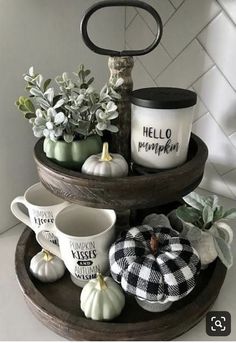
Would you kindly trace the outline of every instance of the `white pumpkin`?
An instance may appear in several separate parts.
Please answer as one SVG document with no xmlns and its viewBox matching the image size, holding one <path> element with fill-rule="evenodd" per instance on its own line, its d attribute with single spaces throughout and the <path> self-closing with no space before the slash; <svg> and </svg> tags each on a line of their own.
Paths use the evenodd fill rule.
<svg viewBox="0 0 236 343">
<path fill-rule="evenodd" d="M 97 278 L 89 281 L 84 287 L 81 293 L 80 301 L 81 303 L 81 308 L 87 318 L 91 318 L 93 320 L 111 320 L 120 315 L 121 312 L 125 304 L 125 297 L 120 286 L 110 277 L 104 277 L 98 273 Z"/>
<path fill-rule="evenodd" d="M 37 254 L 31 259 L 30 266 L 30 270 L 31 272 L 34 276 L 36 278 L 42 282 L 53 282 L 61 278 L 64 274 L 65 270 L 65 266 L 62 260 L 45 250 L 43 250 Z"/>
<path fill-rule="evenodd" d="M 108 144 L 106 141 L 104 144 L 103 142 L 103 150 L 101 154 L 93 155 L 90 156 L 84 163 L 82 167 L 82 173 L 90 175 L 102 176 L 107 177 L 123 177 L 128 175 L 128 165 L 124 157 L 119 154 L 111 154 L 109 153 Z"/>
</svg>

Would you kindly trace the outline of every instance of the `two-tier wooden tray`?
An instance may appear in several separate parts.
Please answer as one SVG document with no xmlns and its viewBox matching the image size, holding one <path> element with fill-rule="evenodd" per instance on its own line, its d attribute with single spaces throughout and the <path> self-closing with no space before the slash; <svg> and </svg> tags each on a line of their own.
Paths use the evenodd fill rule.
<svg viewBox="0 0 236 343">
<path fill-rule="evenodd" d="M 63 278 L 51 284 L 45 284 L 33 278 L 29 271 L 30 260 L 40 249 L 35 239 L 33 231 L 29 229 L 25 229 L 18 243 L 16 251 L 16 274 L 27 304 L 32 312 L 43 324 L 56 333 L 70 340 L 104 340 L 108 341 L 123 340 L 170 340 L 178 336 L 187 331 L 199 322 L 205 315 L 214 302 L 223 284 L 226 273 L 226 269 L 218 259 L 205 270 L 200 273 L 199 279 L 196 287 L 186 298 L 173 304 L 169 310 L 161 313 L 153 313 L 143 310 L 136 302 L 133 297 L 127 297 L 125 307 L 121 315 L 112 322 L 97 322 L 85 318 L 80 308 L 80 295 L 81 289 L 73 284 L 67 271 Z"/>
<path fill-rule="evenodd" d="M 184 299 L 173 304 L 167 311 L 160 313 L 151 313 L 144 310 L 138 305 L 133 297 L 126 296 L 126 305 L 121 315 L 112 322 L 97 322 L 86 319 L 80 309 L 79 301 L 81 289 L 73 284 L 68 273 L 60 280 L 51 284 L 44 284 L 33 278 L 29 272 L 30 259 L 41 249 L 35 240 L 33 231 L 26 229 L 19 240 L 16 251 L 16 273 L 27 304 L 36 317 L 49 328 L 68 339 L 78 340 L 170 340 L 182 334 L 191 328 L 203 318 L 216 299 L 225 278 L 226 270 L 218 259 L 205 270 L 201 272 L 195 289 Z M 78 172 L 61 167 L 53 161 L 48 159 L 43 151 L 43 139 L 39 140 L 35 147 L 34 156 L 40 180 L 45 187 L 58 197 L 86 206 L 115 209 L 117 216 L 116 227 L 118 231 L 140 223 L 145 215 L 151 212 L 167 213 L 175 207 L 183 196 L 195 189 L 199 184 L 202 178 L 208 153 L 207 147 L 200 138 L 192 133 L 190 141 L 187 161 L 182 165 L 170 170 L 162 170 L 151 173 L 138 174 L 138 168 L 131 168 L 129 176 L 122 178 L 108 178 L 84 175 Z M 87 46 L 96 53 L 109 55 L 108 65 L 111 73 L 110 80 L 121 77 L 124 81 L 120 91 L 121 98 L 117 103 L 119 117 L 113 122 L 120 128 L 119 132 L 108 139 L 111 151 L 121 153 L 130 164 L 131 105 L 129 96 L 133 88 L 131 73 L 134 61 L 132 56 L 143 55 L 153 50 L 159 44 L 162 34 L 162 23 L 159 14 L 149 4 L 135 0 L 110 0 L 97 2 L 85 14 L 81 23 L 82 38 Z M 104 7 L 114 6 L 134 6 L 148 11 L 154 18 L 157 24 L 157 33 L 152 44 L 143 50 L 119 52 L 100 48 L 93 43 L 88 36 L 87 27 L 89 19 L 94 12 Z"/>
<path fill-rule="evenodd" d="M 140 308 L 133 297 L 127 296 L 124 310 L 120 317 L 112 322 L 96 322 L 86 319 L 80 309 L 79 301 L 81 289 L 73 284 L 67 272 L 61 280 L 51 284 L 43 284 L 32 277 L 29 272 L 30 260 L 40 249 L 31 230 L 26 229 L 19 241 L 16 251 L 16 273 L 27 303 L 36 317 L 48 327 L 60 335 L 73 340 L 169 340 L 180 335 L 188 330 L 201 320 L 214 302 L 222 286 L 227 269 L 218 260 L 200 274 L 197 285 L 192 293 L 181 301 L 174 303 L 168 311 L 161 313 L 151 313 Z M 133 217 L 133 223 L 138 225 L 141 221 L 142 213 L 147 215 L 146 210 L 153 211 L 153 207 L 159 212 L 167 212 L 172 209 L 173 201 L 178 201 L 181 197 L 195 188 L 201 181 L 207 156 L 207 147 L 198 137 L 192 134 L 189 149 L 188 159 L 186 163 L 174 169 L 147 175 L 136 175 L 131 173 L 128 177 L 117 179 L 89 176 L 63 168 L 46 158 L 42 147 L 44 143 L 40 139 L 35 148 L 35 158 L 40 179 L 47 189 L 62 198 L 88 206 L 104 208 L 114 208 L 118 214 L 132 210 L 136 211 Z"/>
</svg>

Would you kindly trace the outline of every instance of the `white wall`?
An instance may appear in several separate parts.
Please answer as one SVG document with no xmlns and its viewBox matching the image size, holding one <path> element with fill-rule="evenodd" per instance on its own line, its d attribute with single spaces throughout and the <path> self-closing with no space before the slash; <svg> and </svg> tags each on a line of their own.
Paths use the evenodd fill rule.
<svg viewBox="0 0 236 343">
<path fill-rule="evenodd" d="M 194 89 L 198 94 L 199 100 L 193 129 L 208 145 L 210 154 L 201 187 L 234 199 L 236 197 L 236 72 L 235 68 L 236 52 L 236 2 L 232 0 L 145 0 L 158 10 L 164 23 L 164 34 L 161 43 L 153 53 L 136 59 L 133 74 L 135 88 L 157 85 L 159 86 L 168 85 Z M 17 195 L 22 194 L 25 189 L 38 179 L 32 155 L 35 142 L 30 126 L 14 106 L 15 99 L 23 93 L 24 83 L 22 75 L 32 65 L 47 77 L 53 77 L 65 71 L 73 71 L 80 63 L 84 63 L 94 71 L 96 82 L 99 86 L 108 79 L 107 57 L 96 55 L 83 44 L 79 30 L 79 26 L 83 10 L 89 7 L 96 0 L 0 0 L 0 101 L 1 105 L 0 146 L 1 161 L 0 166 L 0 233 L 17 222 L 8 209 L 10 202 Z M 124 26 L 124 9 L 116 7 L 110 10 L 104 10 L 98 13 L 91 22 L 91 35 L 96 44 L 115 49 L 122 49 L 125 35 L 127 48 L 145 47 L 153 39 L 155 27 L 153 21 L 143 12 L 129 7 L 126 11 L 126 22 Z"/>
<path fill-rule="evenodd" d="M 236 66 L 236 0 L 145 0 L 159 12 L 164 24 L 164 31 L 161 43 L 152 53 L 136 59 L 133 74 L 134 88 L 157 86 L 174 86 L 186 88 L 192 88 L 197 92 L 199 101 L 193 126 L 193 131 L 205 141 L 209 149 L 209 158 L 206 166 L 204 178 L 201 187 L 230 198 L 236 198 Z M 126 46 L 133 48 L 142 48 L 152 41 L 155 31 L 155 26 L 149 15 L 146 15 L 143 11 L 132 8 L 126 8 Z"/>
<path fill-rule="evenodd" d="M 1 118 L 0 127 L 0 152 L 1 156 L 0 169 L 0 232 L 14 225 L 18 221 L 10 214 L 9 205 L 14 197 L 22 194 L 25 189 L 38 180 L 32 154 L 36 139 L 33 138 L 31 127 L 14 105 L 16 98 L 24 93 L 24 83 L 22 75 L 32 65 L 46 77 L 53 77 L 65 71 L 73 71 L 79 64 L 83 63 L 94 71 L 97 85 L 101 86 L 108 78 L 107 57 L 97 55 L 84 46 L 79 31 L 79 26 L 83 11 L 96 1 L 90 0 L 0 0 L 0 101 L 1 107 L 0 114 Z M 95 42 L 107 47 L 122 49 L 124 40 L 124 9 L 119 8 L 99 12 L 91 19 L 90 32 Z"/>
</svg>

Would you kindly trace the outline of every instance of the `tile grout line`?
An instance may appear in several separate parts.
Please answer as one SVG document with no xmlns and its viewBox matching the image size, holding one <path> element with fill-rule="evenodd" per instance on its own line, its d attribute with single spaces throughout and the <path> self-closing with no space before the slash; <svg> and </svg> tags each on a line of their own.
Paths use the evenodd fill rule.
<svg viewBox="0 0 236 343">
<path fill-rule="evenodd" d="M 126 36 L 126 32 L 137 16 L 138 14 L 136 11 L 136 13 L 129 23 L 125 28 L 125 38 Z"/>
<path fill-rule="evenodd" d="M 126 37 L 126 33 L 127 21 L 127 7 L 125 7 L 125 18 L 124 29 L 125 35 Z"/>
<path fill-rule="evenodd" d="M 222 10 L 228 18 L 232 23 L 235 27 L 236 25 L 236 24 L 233 20 L 228 13 L 228 12 L 224 6 L 218 1 L 220 0 L 216 0 L 218 4 L 221 8 Z"/>
<path fill-rule="evenodd" d="M 221 125 L 217 121 L 214 117 L 214 116 L 210 110 L 209 113 L 211 117 L 217 125 L 220 128 L 223 133 L 225 137 L 228 141 L 232 147 L 235 151 L 236 153 L 236 148 L 231 142 L 228 135 L 225 132 Z M 219 175 L 222 175 L 226 173 L 220 174 L 219 172 Z M 236 167 L 234 168 L 233 168 L 230 170 L 235 169 L 236 169 Z M 227 170 L 226 174 L 228 172 Z M 204 104 L 205 106 L 205 103 Z"/>
<path fill-rule="evenodd" d="M 12 229 L 22 223 L 23 222 L 17 222 L 19 223 L 12 225 L 14 226 L 9 227 L 5 230 L 2 232 L 0 232 L 0 236 L 6 232 Z"/>
<path fill-rule="evenodd" d="M 154 33 L 150 25 L 139 11 L 138 12 L 138 13 L 141 18 L 148 27 L 153 34 L 153 35 L 157 36 L 156 35 L 155 31 Z M 174 8 L 172 4 L 170 5 L 172 6 L 174 11 L 170 16 L 172 16 L 176 13 L 176 9 Z M 163 27 L 164 29 L 164 25 L 165 27 L 167 21 L 168 21 L 170 17 L 169 17 L 165 23 L 164 24 L 162 20 Z"/>
<path fill-rule="evenodd" d="M 205 26 L 201 29 L 185 47 L 173 58 L 168 51 L 164 45 L 160 42 L 162 47 L 171 59 L 170 63 L 168 63 L 166 67 L 154 78 L 151 75 L 152 80 L 156 83 L 157 82 L 157 78 L 166 70 L 167 70 L 170 65 L 178 58 L 191 43 L 195 40 L 197 40 L 199 44 L 199 42 L 197 38 L 200 34 L 215 18 L 223 12 L 219 11 Z M 145 23 L 147 22 L 137 13 L 128 26 L 129 27 L 132 22 L 133 22 L 138 14 Z M 184 1 L 179 7 L 178 9 L 185 3 Z M 210 57 L 208 53 L 206 54 Z M 174 12 L 174 13 L 175 14 L 177 11 Z M 173 16 L 172 14 L 171 18 Z M 205 48 L 204 51 L 206 51 Z M 169 21 L 170 17 L 168 20 Z M 165 24 L 166 25 L 167 21 Z M 153 34 L 152 30 L 151 31 Z M 145 69 L 146 71 L 146 68 Z"/>
<path fill-rule="evenodd" d="M 190 87 L 194 88 L 193 85 L 197 82 L 206 74 L 212 69 L 216 66 L 214 65 L 213 65 L 209 67 L 206 71 L 202 72 L 202 74 L 197 77 L 198 78 L 194 80 L 190 86 L 188 86 L 188 88 Z M 206 108 L 208 109 L 208 108 L 205 104 L 204 102 L 203 102 Z"/>
<path fill-rule="evenodd" d="M 156 85 L 158 84 L 156 82 L 153 78 L 153 77 L 146 68 L 144 64 L 140 59 L 139 56 L 136 56 L 136 60 L 134 61 L 138 61 L 140 63 L 144 70 L 149 76 Z M 125 42 L 128 49 L 131 50 L 131 48 L 128 43 L 127 41 Z"/>
<path fill-rule="evenodd" d="M 226 78 L 226 80 L 234 92 L 236 92 L 236 89 L 231 83 L 228 79 L 227 77 L 219 66 L 211 55 L 208 51 L 202 44 L 198 37 L 196 39 L 201 46 L 204 50 L 206 53 L 207 51 L 208 56 L 212 59 L 215 64 L 215 65 L 224 78 L 225 80 Z"/>
<path fill-rule="evenodd" d="M 230 169 L 230 170 L 226 172 L 221 175 L 223 177 L 227 175 L 229 173 L 236 170 L 236 168 L 234 168 Z"/>
<path fill-rule="evenodd" d="M 209 162 L 210 162 L 212 167 L 216 173 L 220 178 L 223 183 L 230 193 L 231 195 L 232 193 L 233 199 L 236 199 L 234 194 L 229 187 L 225 182 L 221 175 L 220 175 L 216 169 L 214 164 L 209 157 Z"/>
<path fill-rule="evenodd" d="M 137 59 L 142 66 L 145 71 L 156 85 L 156 82 L 152 75 L 150 73 L 146 68 L 144 64 L 140 59 L 138 56 Z"/>
<path fill-rule="evenodd" d="M 183 1 L 181 5 L 176 9 L 175 10 L 173 14 L 172 12 L 172 14 L 165 23 L 164 27 L 165 26 L 167 25 L 165 24 L 169 24 L 168 23 L 171 19 L 176 13 L 177 12 L 178 12 L 181 7 L 185 4 L 185 1 Z M 173 7 L 175 8 L 174 5 Z"/>
<path fill-rule="evenodd" d="M 214 20 L 223 13 L 223 12 L 221 8 L 218 13 L 217 11 L 217 14 L 209 21 L 208 22 L 197 34 L 195 37 L 196 37 L 197 40 L 198 38 L 201 34 L 207 27 L 207 26 L 211 25 Z"/>
<path fill-rule="evenodd" d="M 209 156 L 206 163 L 210 164 L 212 168 L 213 168 L 215 172 L 218 176 L 223 184 L 232 196 L 234 200 L 235 198 L 235 196 L 227 184 L 226 184 L 221 175 L 220 175 L 215 167 L 215 166 L 212 160 L 211 161 L 211 156 Z"/>
<path fill-rule="evenodd" d="M 143 17 L 139 12 L 138 14 L 137 14 L 144 23 L 148 28 L 153 35 L 156 36 L 155 32 L 154 34 L 151 28 Z M 159 45 L 160 43 L 160 45 L 166 53 L 171 60 L 172 60 L 172 58 L 169 53 L 160 41 Z M 146 69 L 146 68 L 145 69 L 149 74 L 155 83 L 155 77 L 152 76 Z M 140 62 L 142 63 L 141 60 Z M 135 17 L 136 19 L 136 16 Z M 144 65 L 143 66 L 145 67 Z"/>
<path fill-rule="evenodd" d="M 213 114 L 208 107 L 205 102 L 202 98 L 197 92 L 194 86 L 194 85 L 197 81 L 193 83 L 190 87 L 191 87 L 196 91 L 197 95 L 207 109 L 212 118 L 221 130 L 225 136 L 228 141 L 229 141 L 230 145 L 232 145 L 235 150 L 236 150 L 236 148 L 232 143 L 229 137 L 233 134 L 233 133 L 229 135 L 226 133 L 224 129 L 219 122 L 215 119 Z M 209 69 L 206 73 L 208 72 L 215 67 L 217 66 L 213 66 L 213 67 Z M 204 73 L 203 75 L 200 77 L 203 77 Z M 199 118 L 200 119 L 202 116 Z"/>
<path fill-rule="evenodd" d="M 198 77 L 197 78 L 197 79 L 193 81 L 191 85 L 188 87 L 190 87 L 194 88 L 194 84 L 200 80 L 203 76 L 216 67 L 215 63 L 214 65 L 213 65 L 201 75 Z"/>
<path fill-rule="evenodd" d="M 220 128 L 223 133 L 225 137 L 232 146 L 235 151 L 236 151 L 236 148 L 232 143 L 230 139 L 228 134 L 227 134 L 222 126 L 218 122 L 214 117 L 214 116 L 210 110 L 209 109 L 205 102 L 199 94 L 197 92 L 197 95 L 207 109 L 209 114 L 210 114 L 211 117 L 215 122 L 219 128 Z M 194 82 L 191 87 L 196 91 L 194 87 L 194 83 L 197 83 L 195 82 Z M 229 171 L 226 172 L 222 174 L 218 174 L 223 176 L 225 174 L 229 172 Z M 195 123 L 203 117 L 202 115 L 201 117 L 196 120 Z M 214 66 L 210 69 L 212 69 L 216 66 Z M 236 169 L 234 168 L 230 169 L 232 170 Z M 209 68 L 208 72 L 210 70 Z M 207 114 L 206 112 L 205 114 Z"/>
<path fill-rule="evenodd" d="M 185 47 L 177 56 L 173 58 L 174 57 L 171 57 L 172 59 L 168 65 L 156 76 L 155 80 L 164 72 L 166 71 L 173 62 L 175 62 L 175 61 L 184 51 L 186 49 L 190 46 L 188 45 L 191 45 L 195 39 L 195 36 Z M 163 47 L 166 47 L 163 45 L 162 43 Z"/>
<path fill-rule="evenodd" d="M 160 45 L 161 45 L 163 49 L 171 60 L 172 62 L 172 57 L 169 53 L 168 51 L 162 43 L 160 41 Z"/>
<path fill-rule="evenodd" d="M 194 119 L 193 124 L 197 122 L 199 120 L 209 112 L 207 108 L 207 112 L 204 113 L 199 117 L 195 120 Z"/>
<path fill-rule="evenodd" d="M 184 1 L 184 0 L 182 2 L 179 6 L 176 7 L 173 3 L 172 0 L 170 0 L 171 3 L 176 10 L 179 8 Z"/>
<path fill-rule="evenodd" d="M 166 68 L 167 70 L 171 64 L 182 54 L 185 50 L 186 49 L 195 41 L 198 42 L 197 38 L 195 37 L 194 37 L 177 56 L 167 65 L 168 66 L 164 68 L 158 75 L 155 79 L 155 80 L 159 77 L 160 77 L 163 72 L 165 72 Z M 207 55 L 212 62 L 214 63 L 214 62 L 208 53 L 207 54 Z M 200 77 L 197 78 L 203 77 L 201 76 L 208 71 L 210 71 L 208 70 L 204 72 L 203 72 Z M 212 65 L 209 69 L 213 67 Z M 194 80 L 194 82 L 192 84 L 196 82 Z"/>
<path fill-rule="evenodd" d="M 194 40 L 197 40 L 199 42 L 197 37 L 201 34 L 201 33 L 212 21 L 216 19 L 216 17 L 222 12 L 218 12 L 202 29 L 196 34 L 190 42 L 186 45 L 185 46 L 176 56 L 177 57 L 172 57 L 169 53 L 169 55 L 172 59 L 172 60 L 158 75 L 155 79 L 156 80 L 161 74 L 163 72 L 170 66 L 170 64 L 174 62 L 184 51 Z M 168 51 L 163 44 L 162 42 L 163 49 L 164 47 L 166 51 Z M 209 57 L 211 56 L 207 53 L 207 54 Z M 205 48 L 204 50 L 206 51 Z"/>
<path fill-rule="evenodd" d="M 195 81 L 194 82 L 191 86 L 193 88 L 194 88 L 194 84 L 199 81 L 201 77 L 202 77 L 212 69 L 217 68 L 219 72 L 229 85 L 235 93 L 236 91 L 227 78 L 217 64 L 214 60 L 211 55 L 209 55 L 208 51 L 203 47 L 200 41 L 198 41 L 199 43 L 208 55 L 213 61 L 215 64 L 208 70 Z M 217 120 L 215 120 L 218 125 L 222 130 L 225 135 L 228 139 L 231 145 L 232 144 L 234 146 L 231 141 L 229 137 L 231 136 L 234 132 L 230 134 L 226 133 L 225 130 Z M 201 100 L 206 107 L 209 111 L 210 113 L 210 111 L 205 103 L 201 98 L 199 95 L 198 95 Z M 212 117 L 215 117 L 212 114 L 211 112 Z"/>
</svg>

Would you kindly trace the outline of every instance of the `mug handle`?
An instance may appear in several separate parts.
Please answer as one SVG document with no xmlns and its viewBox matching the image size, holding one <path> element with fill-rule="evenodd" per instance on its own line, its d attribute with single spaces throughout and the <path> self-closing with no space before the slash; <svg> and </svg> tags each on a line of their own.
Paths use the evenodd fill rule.
<svg viewBox="0 0 236 343">
<path fill-rule="evenodd" d="M 29 216 L 26 215 L 19 207 L 19 203 L 23 204 L 28 210 L 28 208 L 27 203 L 23 196 L 17 196 L 11 203 L 11 210 L 15 217 L 32 229 L 31 222 Z"/>
<path fill-rule="evenodd" d="M 220 221 L 216 223 L 218 227 L 219 227 L 223 230 L 227 232 L 228 236 L 228 242 L 226 243 L 231 244 L 233 240 L 233 232 L 231 228 L 227 223 L 223 222 L 220 222 Z"/>
<path fill-rule="evenodd" d="M 44 249 L 48 251 L 54 255 L 62 259 L 61 253 L 59 247 L 53 243 L 47 240 L 43 234 L 43 232 L 47 232 L 48 231 L 42 228 L 42 229 L 39 228 L 36 232 L 36 239 L 40 246 Z M 58 239 L 55 228 L 51 228 L 49 233 L 53 233 L 57 239 Z"/>
</svg>

